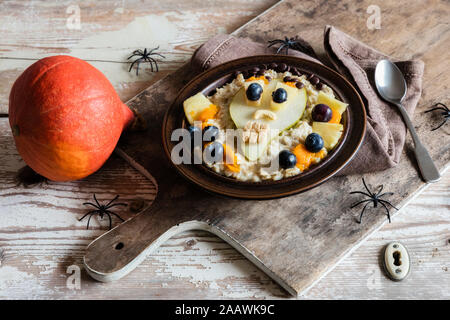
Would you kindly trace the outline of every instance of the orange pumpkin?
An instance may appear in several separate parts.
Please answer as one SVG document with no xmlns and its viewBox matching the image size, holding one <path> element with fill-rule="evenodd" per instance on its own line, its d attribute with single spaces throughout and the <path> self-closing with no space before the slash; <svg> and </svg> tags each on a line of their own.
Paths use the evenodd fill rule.
<svg viewBox="0 0 450 320">
<path fill-rule="evenodd" d="M 9 100 L 9 120 L 18 151 L 27 165 L 42 176 L 55 181 L 66 181 L 84 178 L 99 169 L 112 153 L 124 128 L 133 121 L 134 114 L 120 99 L 108 79 L 98 70 L 85 61 L 73 57 L 61 55 L 41 59 L 26 69 L 13 85 Z"/>
</svg>

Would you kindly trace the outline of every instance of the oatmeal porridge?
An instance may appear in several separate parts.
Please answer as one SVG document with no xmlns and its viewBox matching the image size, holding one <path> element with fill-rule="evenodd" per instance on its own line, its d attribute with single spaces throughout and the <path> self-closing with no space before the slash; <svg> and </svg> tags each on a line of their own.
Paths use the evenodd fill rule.
<svg viewBox="0 0 450 320">
<path fill-rule="evenodd" d="M 213 160 L 209 159 L 204 161 L 205 165 L 222 175 L 243 181 L 258 182 L 265 180 L 276 180 L 297 175 L 320 163 L 337 144 L 343 132 L 343 126 L 340 122 L 342 114 L 348 105 L 335 98 L 333 90 L 313 75 L 308 76 L 289 72 L 280 72 L 270 69 L 255 74 L 245 79 L 242 73 L 238 73 L 231 82 L 216 89 L 215 93 L 207 97 L 200 92 L 184 101 L 184 109 L 186 117 L 190 124 L 189 130 L 191 134 L 198 132 L 202 132 L 202 152 L 213 156 Z"/>
</svg>

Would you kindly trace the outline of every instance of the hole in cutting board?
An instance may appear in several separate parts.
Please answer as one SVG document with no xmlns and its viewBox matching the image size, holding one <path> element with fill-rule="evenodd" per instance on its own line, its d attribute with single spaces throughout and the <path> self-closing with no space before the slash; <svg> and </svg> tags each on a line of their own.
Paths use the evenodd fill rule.
<svg viewBox="0 0 450 320">
<path fill-rule="evenodd" d="M 115 247 L 116 250 L 121 250 L 124 246 L 125 245 L 121 242 L 120 242 L 116 244 Z"/>
</svg>

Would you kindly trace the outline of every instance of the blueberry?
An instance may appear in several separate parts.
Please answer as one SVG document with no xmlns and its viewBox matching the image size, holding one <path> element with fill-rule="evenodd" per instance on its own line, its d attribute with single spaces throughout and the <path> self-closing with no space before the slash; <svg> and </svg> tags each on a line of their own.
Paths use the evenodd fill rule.
<svg viewBox="0 0 450 320">
<path fill-rule="evenodd" d="M 328 122 L 331 120 L 332 116 L 332 111 L 330 107 L 328 105 L 324 104 L 318 104 L 313 108 L 312 113 L 312 118 L 314 121 L 321 122 Z"/>
<path fill-rule="evenodd" d="M 215 126 L 206 126 L 203 130 L 203 141 L 207 142 L 211 141 L 215 141 L 219 136 L 219 129 Z"/>
<path fill-rule="evenodd" d="M 286 101 L 287 99 L 287 94 L 286 90 L 282 88 L 279 88 L 273 92 L 272 95 L 273 101 L 277 103 L 282 103 Z"/>
<path fill-rule="evenodd" d="M 196 141 L 201 144 L 201 131 L 199 127 L 194 126 L 190 126 L 189 125 L 188 130 L 190 134 L 191 142 L 191 147 L 193 148 L 196 146 L 194 145 Z M 198 138 L 197 139 L 194 137 L 198 136 Z"/>
<path fill-rule="evenodd" d="M 248 100 L 253 101 L 258 101 L 261 97 L 263 90 L 263 89 L 260 84 L 256 83 L 251 83 L 247 89 L 246 94 Z"/>
<path fill-rule="evenodd" d="M 315 133 L 312 133 L 308 135 L 305 141 L 305 146 L 308 151 L 313 152 L 315 153 L 320 151 L 323 147 L 324 146 L 324 142 L 322 138 L 319 134 Z"/>
<path fill-rule="evenodd" d="M 292 168 L 296 165 L 297 161 L 297 159 L 295 155 L 291 152 L 287 150 L 282 150 L 279 154 L 279 163 L 280 167 L 285 169 Z"/>
<path fill-rule="evenodd" d="M 223 145 L 219 142 L 217 140 L 206 145 L 204 149 L 204 161 L 209 164 L 212 164 L 217 162 L 221 162 L 223 159 L 224 154 L 224 150 Z"/>
</svg>

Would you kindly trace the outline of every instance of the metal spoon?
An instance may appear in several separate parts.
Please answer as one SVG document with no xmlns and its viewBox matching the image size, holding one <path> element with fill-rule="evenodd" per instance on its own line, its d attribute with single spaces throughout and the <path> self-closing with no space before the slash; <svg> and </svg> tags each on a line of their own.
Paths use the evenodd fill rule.
<svg viewBox="0 0 450 320">
<path fill-rule="evenodd" d="M 398 107 L 411 134 L 414 144 L 414 150 L 417 162 L 423 178 L 427 183 L 439 181 L 440 175 L 429 154 L 425 147 L 421 143 L 412 123 L 405 109 L 401 104 L 407 92 L 407 86 L 403 75 L 396 65 L 388 60 L 382 60 L 377 63 L 375 74 L 375 81 L 377 89 L 382 98 Z"/>
</svg>

